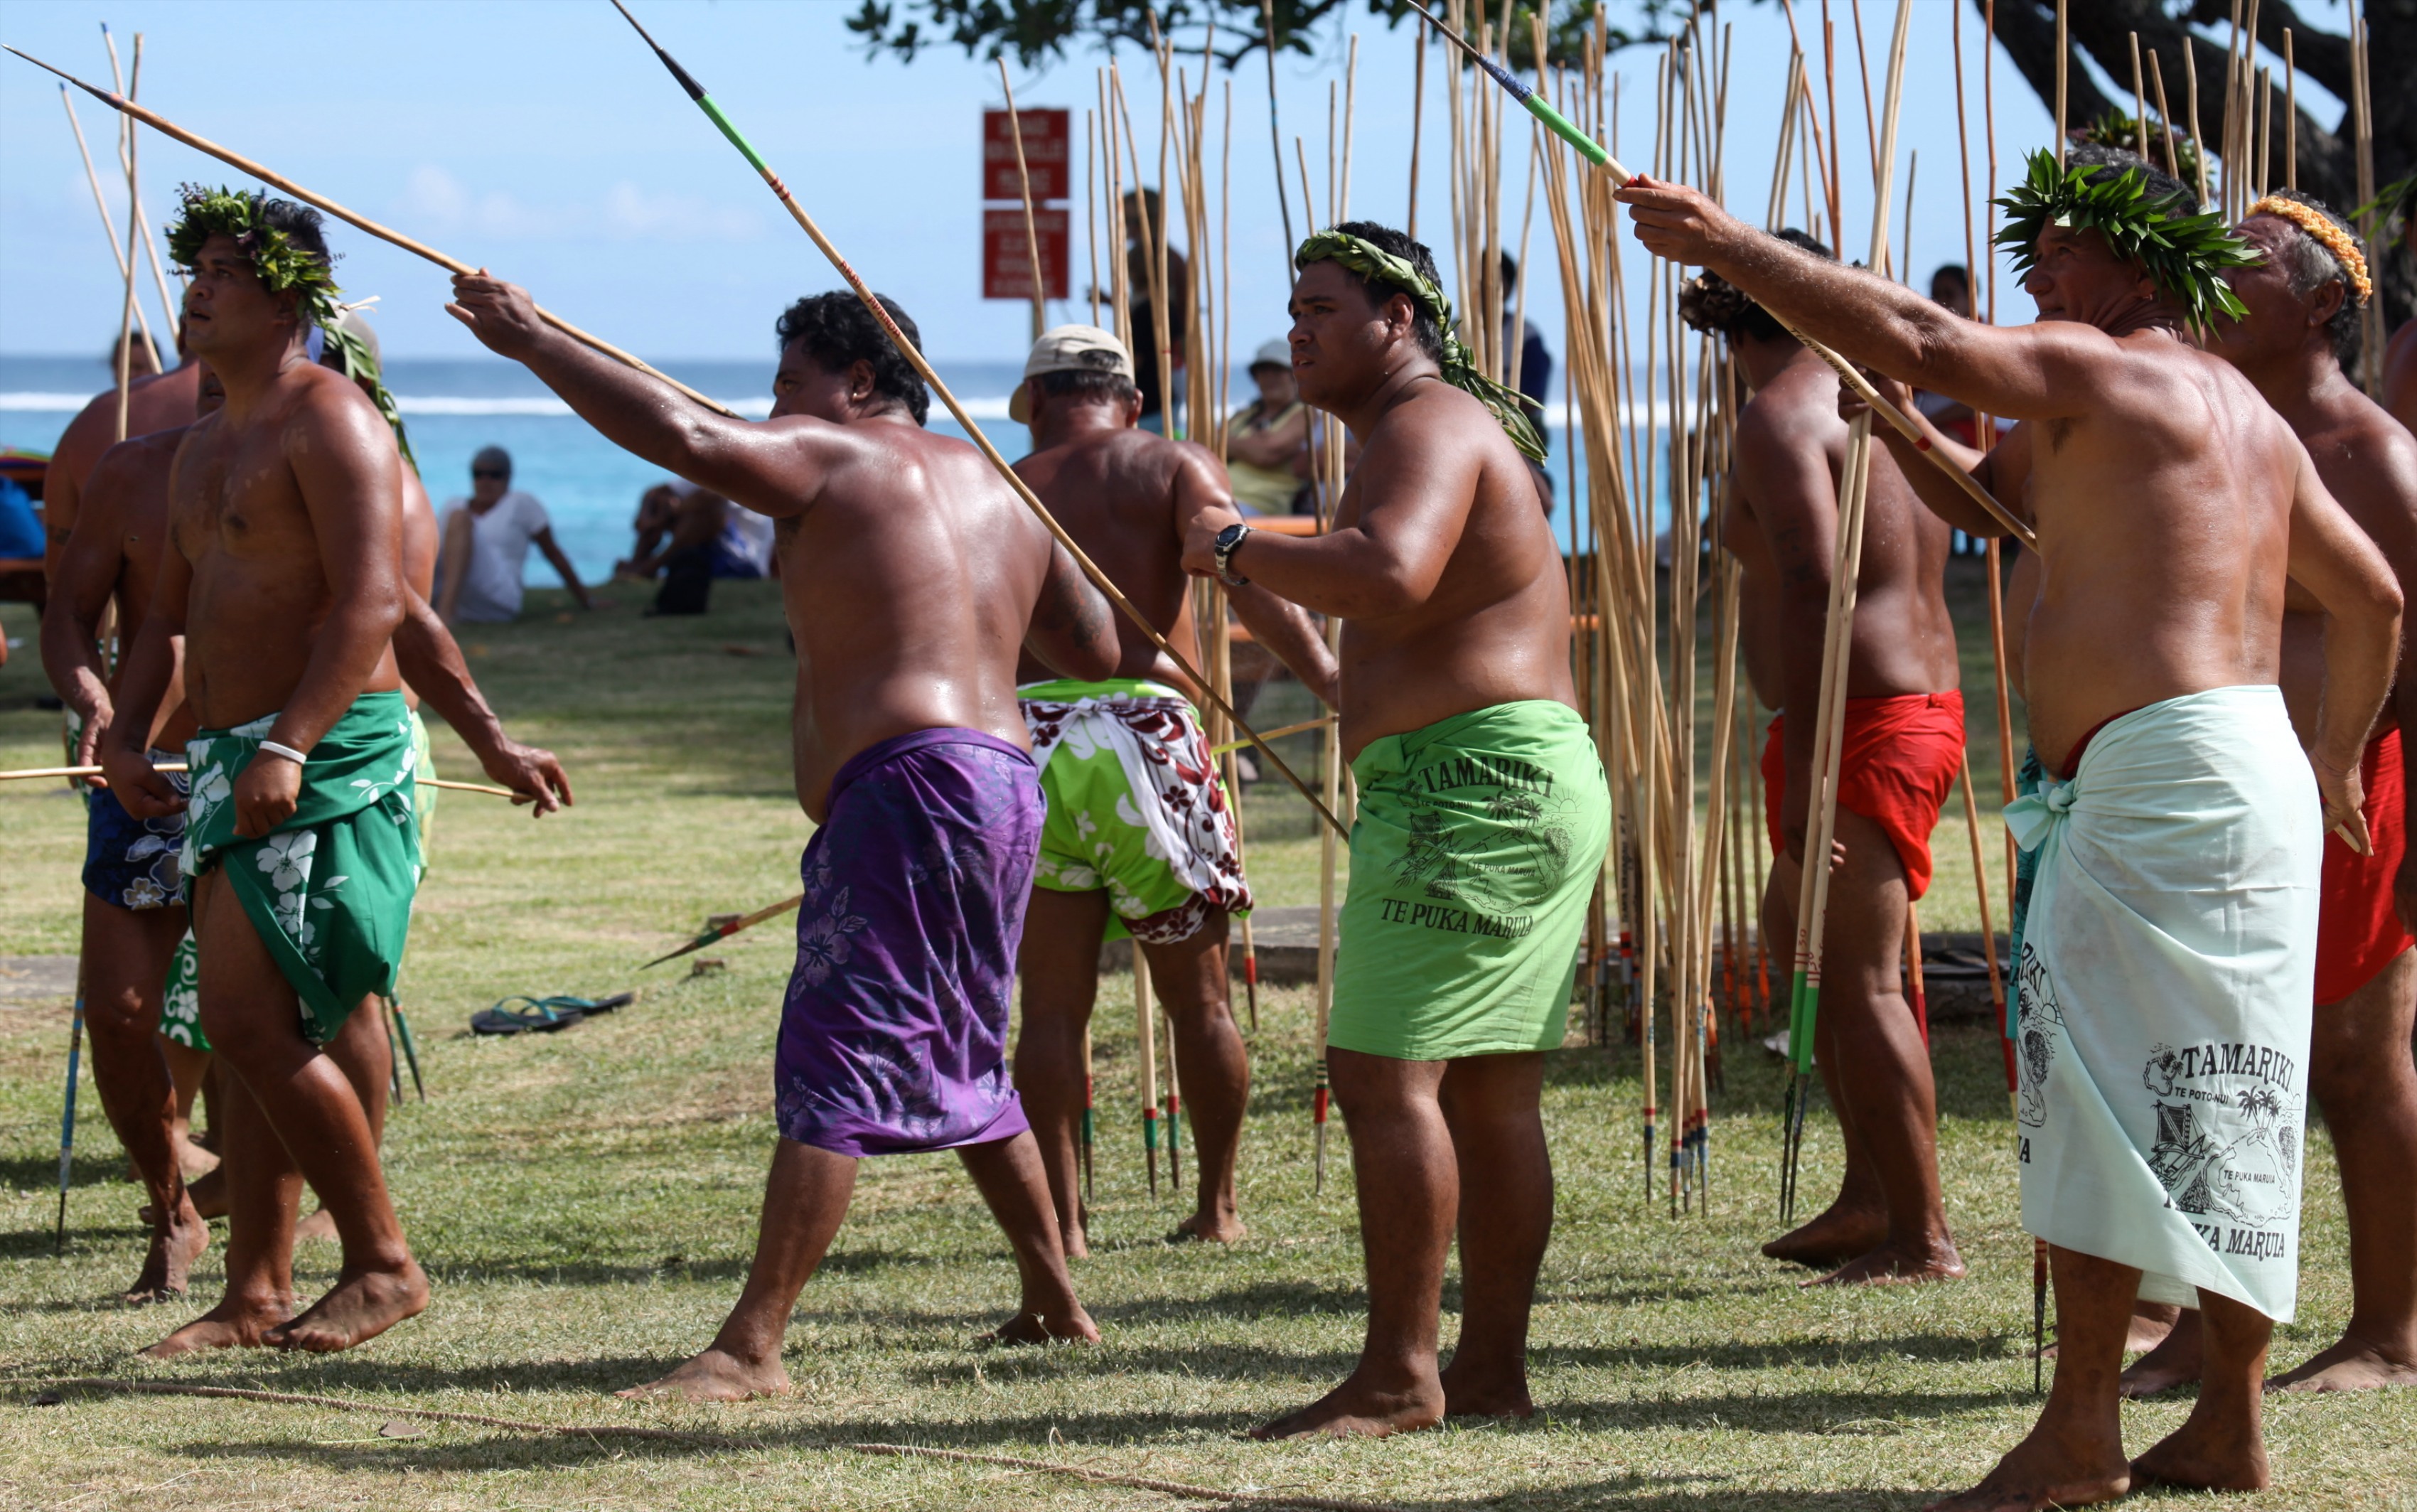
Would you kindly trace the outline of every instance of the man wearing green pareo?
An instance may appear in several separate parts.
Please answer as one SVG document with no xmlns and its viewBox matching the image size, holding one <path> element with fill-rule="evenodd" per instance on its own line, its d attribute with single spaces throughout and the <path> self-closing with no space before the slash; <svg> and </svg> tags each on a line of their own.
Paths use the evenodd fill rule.
<svg viewBox="0 0 2417 1512">
<path fill-rule="evenodd" d="M 332 322 L 334 287 L 318 215 L 290 203 L 188 187 L 170 249 L 194 275 L 185 298 L 188 342 L 225 386 L 225 406 L 196 422 L 180 445 L 170 480 L 169 537 L 150 615 L 131 650 L 102 759 L 111 784 L 137 818 L 173 812 L 186 802 L 152 765 L 141 741 L 175 665 L 173 638 L 183 635 L 185 689 L 201 729 L 188 749 L 190 787 L 183 862 L 197 944 L 200 1020 L 220 1060 L 230 1219 L 226 1295 L 218 1307 L 145 1352 L 156 1357 L 240 1344 L 333 1352 L 356 1345 L 425 1308 L 429 1291 L 391 1206 L 362 1099 L 326 1048 L 364 998 L 392 994 L 419 868 L 413 735 L 391 643 L 410 600 L 402 554 L 403 463 L 385 416 L 358 386 L 311 360 L 306 331 Z M 336 1286 L 296 1316 L 289 1257 L 302 1180 L 321 1194 L 344 1248 Z"/>
<path fill-rule="evenodd" d="M 1248 580 L 1307 609 L 1342 618 L 1340 733 L 1361 790 L 1327 1047 L 1333 1089 L 1350 1131 L 1370 1294 L 1368 1338 L 1354 1374 L 1322 1400 L 1256 1430 L 1259 1436 L 1378 1435 L 1436 1425 L 1445 1415 L 1528 1416 L 1524 1349 L 1535 1279 L 1550 1234 L 1554 1187 L 1539 1111 L 1543 1052 L 1560 1044 L 1587 906 L 1610 838 L 1608 786 L 1574 702 L 1565 576 L 1528 465 L 1543 449 L 1519 396 L 1472 370 L 1426 249 L 1385 226 L 1352 221 L 1311 236 L 1297 252 L 1290 353 L 1301 398 L 1343 420 L 1362 448 L 1330 534 L 1308 538 L 1253 532 L 1230 507 L 1200 508 L 1186 529 L 1186 568 Z M 1438 1368 L 1439 1291 L 1457 1224 L 1464 1284 L 1463 1328 L 1451 1364 Z"/>
</svg>

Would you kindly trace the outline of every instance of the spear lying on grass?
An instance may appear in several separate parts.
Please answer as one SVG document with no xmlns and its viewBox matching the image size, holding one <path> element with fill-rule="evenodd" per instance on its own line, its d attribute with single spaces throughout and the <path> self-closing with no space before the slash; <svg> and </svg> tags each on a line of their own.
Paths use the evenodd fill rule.
<svg viewBox="0 0 2417 1512">
<path fill-rule="evenodd" d="M 307 189 L 255 162 L 182 129 L 155 113 L 108 90 L 101 89 L 10 46 L 6 50 L 71 83 L 129 116 L 218 159 L 302 202 L 339 218 L 360 230 L 460 275 L 476 273 L 476 268 Z M 598 352 L 659 379 L 695 402 L 728 416 L 737 417 L 729 408 L 661 373 L 641 359 L 540 308 L 535 312 L 547 325 Z"/>
<path fill-rule="evenodd" d="M 800 894 L 750 914 L 709 923 L 703 932 L 682 946 L 646 963 L 642 970 L 702 948 L 769 918 L 798 909 L 804 900 L 804 894 Z"/>
<path fill-rule="evenodd" d="M 1997 522 L 2028 547 L 2036 548 L 2036 538 L 2029 526 L 2001 505 L 1970 475 L 1933 449 L 1914 420 L 1877 392 L 1860 372 L 1830 348 L 1789 327 L 1790 334 L 1833 370 L 1882 418 L 1900 432 Z M 1452 27 L 1412 0 L 1404 2 L 1468 57 L 1589 163 L 1624 185 L 1637 176 L 1515 76 L 1479 50 Z"/>
<path fill-rule="evenodd" d="M 1137 625 L 1244 737 L 1249 738 L 1338 834 L 1345 830 L 1332 811 L 1216 690 L 1192 659 L 1180 653 L 1120 591 L 1064 528 L 987 437 L 913 341 L 907 339 L 859 273 L 792 195 L 786 186 L 701 84 L 647 33 L 620 0 L 612 2 L 691 98 L 756 172 L 858 297 L 914 370 L 1005 481 L 1085 574 L 1117 609 Z"/>
</svg>

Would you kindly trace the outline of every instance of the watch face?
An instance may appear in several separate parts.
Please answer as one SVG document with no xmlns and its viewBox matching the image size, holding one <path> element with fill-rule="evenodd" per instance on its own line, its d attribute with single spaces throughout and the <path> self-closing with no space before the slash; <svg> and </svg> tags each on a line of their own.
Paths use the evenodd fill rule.
<svg viewBox="0 0 2417 1512">
<path fill-rule="evenodd" d="M 1237 543 L 1248 527 L 1239 522 L 1224 528 L 1217 538 L 1216 544 L 1221 549 L 1230 550 L 1233 545 Z"/>
</svg>

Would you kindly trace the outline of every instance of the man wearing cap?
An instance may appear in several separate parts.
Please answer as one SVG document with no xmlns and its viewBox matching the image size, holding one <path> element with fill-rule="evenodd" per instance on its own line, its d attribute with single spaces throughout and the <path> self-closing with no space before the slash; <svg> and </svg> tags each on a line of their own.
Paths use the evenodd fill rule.
<svg viewBox="0 0 2417 1512">
<path fill-rule="evenodd" d="M 1370 1300 L 1367 1339 L 1352 1377 L 1317 1402 L 1257 1429 L 1257 1436 L 1380 1435 L 1437 1425 L 1445 1414 L 1529 1415 L 1524 1349 L 1535 1280 L 1552 1229 L 1553 1183 L 1539 1110 L 1544 1051 L 1561 1043 L 1584 917 L 1610 840 L 1608 787 L 1573 695 L 1566 580 L 1528 466 L 1543 450 L 1517 394 L 1478 373 L 1453 328 L 1429 250 L 1395 230 L 1349 221 L 1309 237 L 1296 254 L 1291 355 L 1302 398 L 1340 418 L 1362 446 L 1328 535 L 1299 538 L 1252 530 L 1231 507 L 1213 503 L 1188 518 L 1183 564 L 1343 618 L 1341 738 L 1361 789 L 1327 1046 L 1333 1088 L 1350 1131 Z M 1462 1329 L 1452 1362 L 1438 1369 L 1439 1294 L 1456 1225 L 1463 1265 Z"/>
<path fill-rule="evenodd" d="M 1229 424 L 1226 462 L 1236 501 L 1266 514 L 1291 514 L 1304 484 L 1294 464 L 1307 453 L 1310 442 L 1308 407 L 1300 401 L 1292 371 L 1288 342 L 1277 338 L 1262 345 L 1254 355 L 1248 372 L 1259 390 L 1259 399 L 1235 415 Z"/>
<path fill-rule="evenodd" d="M 437 611 L 446 623 L 506 623 L 517 618 L 523 600 L 522 572 L 529 546 L 534 544 L 560 574 L 567 589 L 583 610 L 594 607 L 571 563 L 556 543 L 544 507 L 533 495 L 511 488 L 512 462 L 507 450 L 491 445 L 476 454 L 471 466 L 472 494 L 448 500 L 443 514 Z"/>
<path fill-rule="evenodd" d="M 1195 1211 L 1170 1238 L 1226 1241 L 1241 1238 L 1233 1182 L 1249 1079 L 1247 1054 L 1227 1009 L 1227 915 L 1251 906 L 1229 796 L 1218 780 L 1190 689 L 1172 662 L 1132 624 L 1119 618 L 1120 656 L 1114 676 L 1094 682 L 1057 678 L 1027 650 L 1017 678 L 1048 809 L 1020 958 L 1025 1021 L 1015 1057 L 1015 1081 L 1041 1145 L 1067 1254 L 1087 1253 L 1078 1168 L 1079 1128 L 1086 1102 L 1085 1036 L 1096 995 L 1101 940 L 1131 934 L 1174 1023 L 1177 1077 L 1192 1110 L 1197 1154 Z M 1052 328 L 1034 344 L 1010 414 L 1030 427 L 1035 448 L 1016 468 L 1068 531 L 1165 637 L 1201 662 L 1183 564 L 1181 522 L 1202 508 L 1230 509 L 1234 491 L 1210 450 L 1137 429 L 1141 401 L 1129 354 L 1111 332 L 1082 325 Z M 1308 614 L 1261 589 L 1243 587 L 1230 598 L 1244 626 L 1314 691 L 1331 702 L 1335 663 Z"/>
</svg>

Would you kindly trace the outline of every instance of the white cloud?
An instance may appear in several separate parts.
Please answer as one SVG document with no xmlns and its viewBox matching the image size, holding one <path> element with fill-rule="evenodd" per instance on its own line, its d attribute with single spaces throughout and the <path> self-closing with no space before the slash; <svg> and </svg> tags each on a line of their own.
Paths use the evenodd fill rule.
<svg viewBox="0 0 2417 1512">
<path fill-rule="evenodd" d="M 599 236 L 623 242 L 676 242 L 752 239 L 762 234 L 763 219 L 751 207 L 715 203 L 696 196 L 652 193 L 627 180 L 615 183 L 597 202 L 534 204 L 504 190 L 474 191 L 445 168 L 424 164 L 411 172 L 402 202 L 414 223 L 435 234 L 466 230 L 499 240 L 542 241 Z"/>
</svg>

